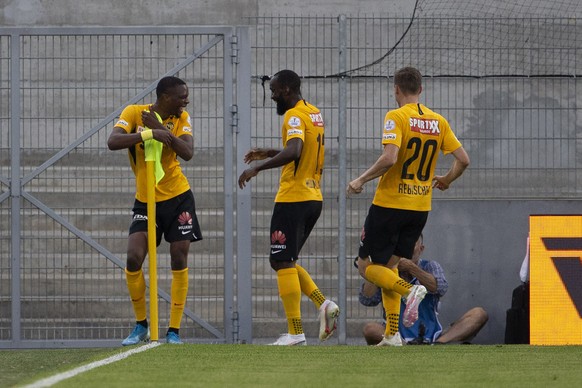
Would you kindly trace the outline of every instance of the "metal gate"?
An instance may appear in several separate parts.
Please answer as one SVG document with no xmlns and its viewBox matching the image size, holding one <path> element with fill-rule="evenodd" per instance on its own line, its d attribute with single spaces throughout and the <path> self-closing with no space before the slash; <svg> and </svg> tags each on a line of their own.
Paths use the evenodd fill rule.
<svg viewBox="0 0 582 388">
<path fill-rule="evenodd" d="M 0 124 L 2 128 L 0 135 L 0 348 L 107 346 L 116 346 L 132 327 L 134 319 L 124 280 L 126 240 L 135 190 L 133 177 L 125 152 L 110 152 L 105 143 L 120 111 L 128 104 L 154 102 L 157 80 L 166 75 L 175 75 L 187 81 L 190 92 L 189 112 L 193 121 L 195 152 L 194 160 L 181 163 L 193 189 L 205 240 L 192 244 L 189 260 L 190 287 L 180 334 L 189 342 L 241 342 L 250 340 L 250 273 L 235 274 L 234 191 L 234 144 L 240 115 L 248 119 L 250 109 L 249 100 L 237 92 L 237 79 L 244 90 L 249 91 L 250 49 L 247 27 L 189 27 L 149 28 L 0 28 Z M 169 316 L 169 289 L 171 277 L 168 245 L 164 241 L 158 249 L 158 274 L 160 331 L 167 327 Z M 245 257 L 250 257 L 250 247 L 240 247 Z M 251 209 L 242 197 L 241 208 Z"/>
</svg>

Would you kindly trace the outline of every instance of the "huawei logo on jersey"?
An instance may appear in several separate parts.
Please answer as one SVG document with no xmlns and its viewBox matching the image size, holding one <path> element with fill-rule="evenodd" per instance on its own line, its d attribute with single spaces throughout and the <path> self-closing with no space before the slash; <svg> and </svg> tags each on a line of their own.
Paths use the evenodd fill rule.
<svg viewBox="0 0 582 388">
<path fill-rule="evenodd" d="M 276 231 L 272 233 L 271 238 L 271 243 L 274 244 L 284 244 L 286 241 L 286 237 L 284 233 L 280 231 Z"/>
<path fill-rule="evenodd" d="M 192 218 L 189 212 L 184 212 L 180 214 L 178 218 L 178 223 L 179 221 L 180 225 L 192 225 Z"/>
<path fill-rule="evenodd" d="M 419 133 L 428 135 L 439 136 L 440 134 L 439 124 L 438 120 L 429 120 L 414 118 L 410 118 L 409 121 L 411 131 Z"/>
</svg>

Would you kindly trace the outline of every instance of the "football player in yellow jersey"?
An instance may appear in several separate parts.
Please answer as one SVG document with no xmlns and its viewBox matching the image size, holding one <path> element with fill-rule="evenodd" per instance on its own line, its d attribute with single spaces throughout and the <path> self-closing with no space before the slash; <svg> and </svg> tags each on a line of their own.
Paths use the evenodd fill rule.
<svg viewBox="0 0 582 388">
<path fill-rule="evenodd" d="M 241 189 L 262 170 L 282 167 L 280 180 L 270 227 L 271 248 L 270 253 L 270 266 L 276 271 L 279 294 L 283 304 L 288 324 L 288 333 L 281 335 L 273 345 L 305 345 L 306 341 L 302 326 L 300 306 L 302 292 L 310 298 L 318 309 L 320 325 L 319 338 L 322 342 L 329 338 L 335 330 L 339 309 L 335 303 L 324 296 L 307 271 L 295 262 L 299 259 L 299 253 L 320 215 L 322 208 L 322 198 L 320 183 L 324 159 L 324 123 L 319 109 L 305 101 L 301 95 L 299 75 L 290 70 L 282 70 L 274 75 L 270 82 L 271 98 L 276 102 L 278 115 L 284 116 L 282 128 L 282 137 L 283 149 L 252 149 L 246 153 L 244 160 L 247 163 L 257 160 L 269 159 L 246 170 L 240 176 L 238 182 Z"/>
<path fill-rule="evenodd" d="M 402 319 L 404 326 L 411 327 L 418 318 L 418 306 L 426 294 L 426 288 L 421 285 L 412 285 L 399 277 L 397 267 L 401 257 L 412 258 L 414 247 L 426 222 L 431 206 L 432 189 L 446 190 L 464 171 L 470 163 L 468 155 L 458 140 L 444 117 L 418 102 L 422 89 L 422 77 L 419 71 L 412 67 L 404 67 L 394 74 L 394 95 L 399 108 L 386 114 L 382 136 L 383 153 L 370 168 L 348 184 L 347 195 L 362 193 L 364 183 L 380 177 L 374 198 L 363 227 L 358 256 L 370 264 L 358 266 L 360 273 L 364 278 L 382 289 L 382 300 L 387 316 L 387 323 L 384 337 L 378 346 L 402 346 L 402 341 L 398 329 L 400 298 L 406 298 L 406 305 Z M 435 169 L 440 151 L 453 154 L 455 160 L 445 176 L 435 176 Z"/>
<path fill-rule="evenodd" d="M 122 345 L 134 345 L 140 342 L 149 340 L 149 331 L 146 312 L 146 286 L 142 266 L 148 250 L 147 235 L 147 196 L 144 140 L 155 139 L 163 144 L 161 155 L 161 165 L 164 175 L 155 187 L 157 244 L 160 244 L 162 235 L 170 244 L 171 265 L 172 273 L 170 318 L 169 327 L 166 337 L 167 343 L 180 344 L 179 330 L 188 292 L 188 274 L 187 259 L 190 243 L 202 239 L 201 233 L 196 214 L 194 197 L 187 179 L 182 172 L 178 158 L 188 161 L 193 157 L 193 139 L 190 118 L 185 109 L 189 102 L 187 84 L 177 77 L 164 77 L 159 82 L 156 89 L 157 99 L 153 105 L 130 105 L 123 110 L 108 139 L 108 147 L 112 150 L 127 149 L 132 169 L 136 177 L 136 197 L 133 209 L 133 216 L 129 231 L 126 268 L 126 280 L 136 319 L 136 326 L 130 335 L 123 341 Z M 162 122 L 158 120 L 157 115 L 161 118 Z"/>
</svg>

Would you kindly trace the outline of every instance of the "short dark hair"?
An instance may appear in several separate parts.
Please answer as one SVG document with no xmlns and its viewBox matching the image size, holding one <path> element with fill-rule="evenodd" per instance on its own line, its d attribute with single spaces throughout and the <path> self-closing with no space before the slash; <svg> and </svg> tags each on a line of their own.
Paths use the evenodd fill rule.
<svg viewBox="0 0 582 388">
<path fill-rule="evenodd" d="M 300 95 L 301 93 L 300 89 L 301 83 L 300 77 L 294 71 L 285 69 L 278 72 L 274 74 L 273 78 L 277 78 L 278 82 L 285 86 L 288 86 L 292 92 Z"/>
<path fill-rule="evenodd" d="M 186 85 L 186 83 L 181 79 L 177 77 L 171 76 L 166 76 L 168 77 L 163 77 L 158 83 L 156 89 L 156 94 L 157 98 L 160 98 L 162 94 L 166 93 L 169 90 L 175 87 L 175 86 Z"/>
<path fill-rule="evenodd" d="M 399 87 L 401 91 L 405 94 L 410 95 L 410 94 L 414 95 L 419 93 L 421 89 L 422 83 L 422 76 L 419 70 L 413 67 L 405 67 L 400 69 L 395 73 L 394 78 L 394 85 Z"/>
</svg>

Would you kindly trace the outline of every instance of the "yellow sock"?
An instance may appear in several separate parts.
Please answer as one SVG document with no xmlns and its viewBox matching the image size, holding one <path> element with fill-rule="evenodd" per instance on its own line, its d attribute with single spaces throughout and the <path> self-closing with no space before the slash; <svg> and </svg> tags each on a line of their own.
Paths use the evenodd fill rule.
<svg viewBox="0 0 582 388">
<path fill-rule="evenodd" d="M 146 301 L 145 297 L 146 285 L 144 275 L 141 269 L 135 272 L 131 272 L 125 269 L 126 278 L 126 282 L 129 293 L 130 298 L 132 302 L 133 307 L 135 316 L 137 321 L 142 321 L 147 319 L 146 306 Z"/>
<path fill-rule="evenodd" d="M 296 264 L 296 267 L 302 292 L 311 299 L 318 309 L 324 303 L 326 299 L 315 283 L 312 279 L 308 272 L 302 267 Z"/>
<path fill-rule="evenodd" d="M 409 293 L 412 285 L 401 278 L 389 268 L 375 264 L 367 266 L 365 274 L 366 279 L 381 288 L 394 291 L 403 296 L 407 296 Z"/>
<path fill-rule="evenodd" d="M 382 298 L 383 306 L 385 310 L 386 314 L 386 323 L 385 336 L 393 336 L 398 332 L 399 328 L 398 324 L 399 320 L 401 299 L 401 295 L 395 292 L 390 290 L 382 289 Z M 398 271 L 395 267 L 394 269 L 389 269 L 398 276 Z"/>
<path fill-rule="evenodd" d="M 171 295 L 170 321 L 168 326 L 171 328 L 179 329 L 180 327 L 182 317 L 186 302 L 188 291 L 188 268 L 181 270 L 172 270 Z"/>
<path fill-rule="evenodd" d="M 303 333 L 300 308 L 301 296 L 301 288 L 299 280 L 298 272 L 296 268 L 285 268 L 277 271 L 277 279 L 279 294 L 282 301 L 288 323 L 288 333 L 294 335 Z"/>
</svg>

